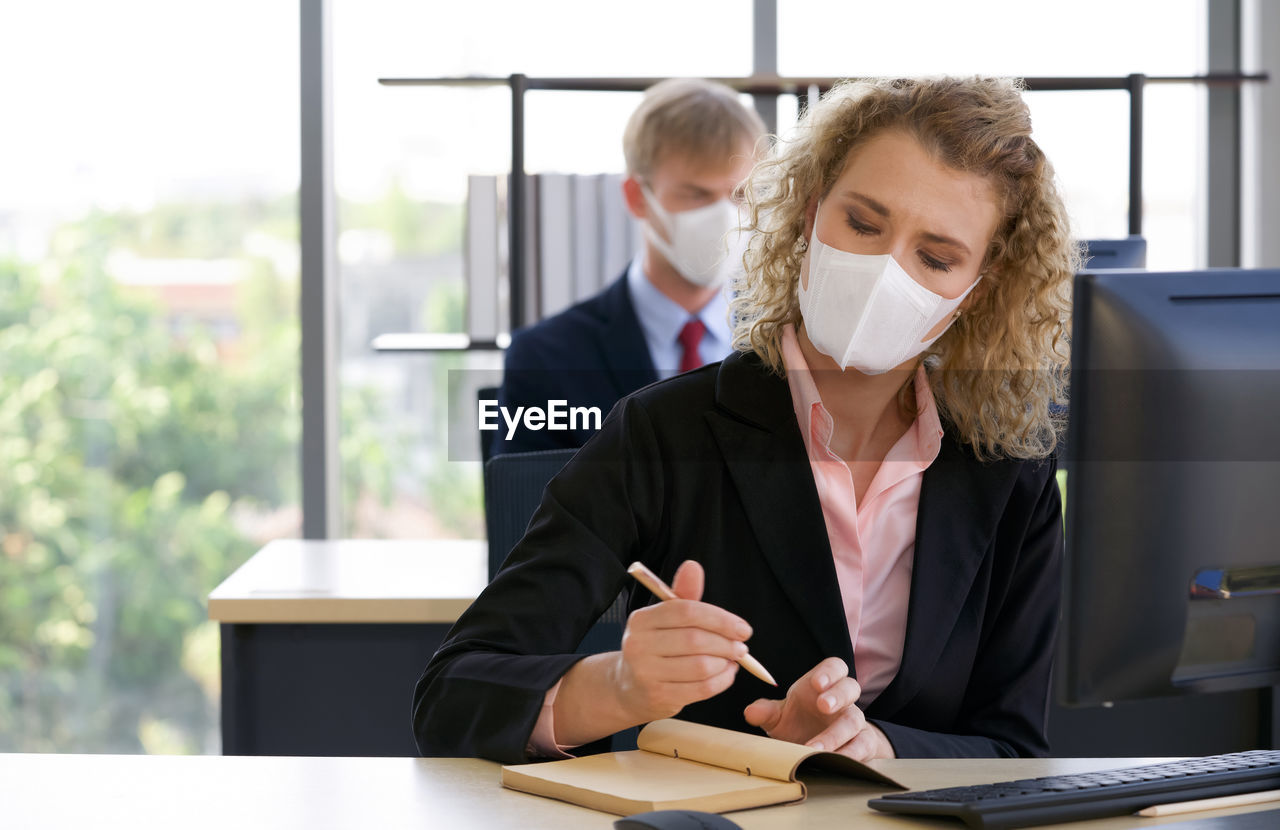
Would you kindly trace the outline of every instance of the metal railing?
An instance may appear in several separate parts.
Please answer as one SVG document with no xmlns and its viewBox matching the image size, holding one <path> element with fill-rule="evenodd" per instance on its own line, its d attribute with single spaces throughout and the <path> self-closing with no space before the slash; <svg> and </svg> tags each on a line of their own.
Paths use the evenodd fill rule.
<svg viewBox="0 0 1280 830">
<path fill-rule="evenodd" d="M 518 73 L 503 77 L 380 78 L 378 82 L 384 86 L 509 87 L 511 92 L 511 173 L 508 182 L 508 246 L 509 318 L 512 332 L 524 322 L 525 228 L 523 213 L 525 202 L 525 95 L 531 91 L 641 92 L 664 78 L 657 77 L 537 78 Z M 1196 84 L 1237 87 L 1245 83 L 1269 81 L 1268 73 L 1213 73 L 1185 76 L 1152 76 L 1136 73 L 1125 76 L 1105 77 L 1023 77 L 1027 91 L 1125 91 L 1129 94 L 1128 203 L 1128 227 L 1130 236 L 1142 234 L 1143 100 L 1147 84 Z M 807 104 L 843 79 L 831 77 L 724 77 L 711 79 L 741 92 L 758 96 L 794 94 Z M 501 348 L 498 344 L 457 341 L 447 346 L 439 343 L 437 335 L 392 334 L 375 339 L 374 348 L 379 351 L 451 351 Z"/>
</svg>

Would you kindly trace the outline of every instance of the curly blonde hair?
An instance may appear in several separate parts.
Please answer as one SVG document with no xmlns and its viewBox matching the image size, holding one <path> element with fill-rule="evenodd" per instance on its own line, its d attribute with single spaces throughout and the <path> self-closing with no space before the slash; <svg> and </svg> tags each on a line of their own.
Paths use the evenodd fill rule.
<svg viewBox="0 0 1280 830">
<path fill-rule="evenodd" d="M 1080 249 L 1070 236 L 1066 211 L 1056 188 L 1052 166 L 1031 137 L 1031 125 L 1020 82 L 1011 78 L 945 78 L 847 81 L 839 83 L 805 114 L 793 139 L 775 145 L 770 157 L 757 166 L 743 188 L 754 233 L 731 302 L 735 349 L 756 352 L 767 366 L 782 374 L 781 338 L 784 327 L 801 323 L 797 289 L 805 244 L 806 211 L 813 198 L 825 196 L 844 170 L 852 151 L 875 135 L 894 128 L 912 135 L 934 158 L 957 170 L 980 175 L 993 185 L 1002 214 L 982 264 L 984 278 L 968 309 L 925 354 L 925 365 L 938 410 L 979 458 L 1043 458 L 1054 452 L 1063 423 L 1052 404 L 1064 402 L 1068 370 L 1071 279 L 1080 264 Z M 908 386 L 899 400 L 909 403 Z"/>
</svg>

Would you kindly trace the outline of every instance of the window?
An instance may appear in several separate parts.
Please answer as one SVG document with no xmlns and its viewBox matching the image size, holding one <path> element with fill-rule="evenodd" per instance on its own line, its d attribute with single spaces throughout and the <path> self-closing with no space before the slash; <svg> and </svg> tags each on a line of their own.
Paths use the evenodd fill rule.
<svg viewBox="0 0 1280 830">
<path fill-rule="evenodd" d="M 1195 75 L 1205 71 L 1205 0 L 1148 0 L 1126 3 L 1089 0 L 1068 4 L 1047 4 L 1000 0 L 979 5 L 930 0 L 904 4 L 832 4 L 814 0 L 780 0 L 778 41 L 779 73 L 794 76 L 989 74 L 1034 77 L 1062 76 Z M 1123 92 L 1042 92 L 1028 94 L 1035 136 L 1055 166 L 1078 238 L 1113 238 L 1127 235 L 1128 95 Z M 1150 84 L 1146 87 L 1144 130 L 1144 235 L 1147 239 L 1149 268 L 1192 268 L 1202 263 L 1204 185 L 1199 172 L 1204 152 L 1205 90 L 1193 85 Z"/>
<path fill-rule="evenodd" d="M 0 739 L 0 752 L 218 752 L 219 635 L 204 613 L 207 593 L 266 539 L 298 533 L 297 124 L 297 6 L 243 1 L 194 5 L 142 0 L 105 4 L 86 2 L 8 3 L 0 11 L 0 94 L 8 127 L 0 136 Z"/>
<path fill-rule="evenodd" d="M 392 354 L 374 352 L 370 340 L 387 332 L 460 332 L 464 330 L 463 222 L 469 174 L 505 175 L 510 165 L 510 97 L 505 88 L 388 87 L 377 84 L 378 77 L 506 76 L 515 72 L 538 77 L 705 75 L 736 76 L 751 72 L 751 4 L 726 0 L 707 4 L 662 0 L 636 9 L 620 24 L 613 7 L 585 0 L 535 3 L 426 4 L 397 0 L 358 3 L 345 0 L 334 7 L 334 116 L 339 260 L 344 534 L 363 537 L 483 537 L 480 464 L 450 456 L 450 430 L 470 433 L 463 440 L 477 442 L 473 393 L 463 380 L 500 377 L 500 352 Z M 622 172 L 621 133 L 640 94 L 534 91 L 526 97 L 526 169 L 530 172 Z"/>
</svg>

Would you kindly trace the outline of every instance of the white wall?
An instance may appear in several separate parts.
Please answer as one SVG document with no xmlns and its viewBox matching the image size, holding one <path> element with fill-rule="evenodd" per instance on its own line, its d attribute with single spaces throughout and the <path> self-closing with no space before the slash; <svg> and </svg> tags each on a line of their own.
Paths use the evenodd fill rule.
<svg viewBox="0 0 1280 830">
<path fill-rule="evenodd" d="M 1241 229 L 1241 264 L 1246 267 L 1280 267 L 1280 3 L 1273 0 L 1242 0 L 1241 33 L 1242 67 L 1246 72 L 1270 72 L 1270 82 L 1245 84 L 1242 92 Z"/>
</svg>

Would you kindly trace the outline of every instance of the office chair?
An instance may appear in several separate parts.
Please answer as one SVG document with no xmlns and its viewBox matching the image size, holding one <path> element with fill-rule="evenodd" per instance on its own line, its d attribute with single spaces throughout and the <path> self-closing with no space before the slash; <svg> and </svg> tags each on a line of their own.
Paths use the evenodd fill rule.
<svg viewBox="0 0 1280 830">
<path fill-rule="evenodd" d="M 574 448 L 521 453 L 499 454 L 486 461 L 484 467 L 484 494 L 486 525 L 489 543 L 489 578 L 493 578 L 512 549 L 525 533 L 531 518 L 540 502 L 547 482 L 560 471 L 575 453 Z M 587 633 L 575 653 L 590 654 L 619 650 L 626 617 L 624 590 Z M 637 729 L 633 728 L 614 736 L 612 750 L 635 749 Z"/>
<path fill-rule="evenodd" d="M 489 542 L 489 575 L 491 580 L 511 550 L 524 534 L 531 518 L 540 501 L 547 482 L 560 471 L 576 451 L 572 448 L 521 453 L 500 454 L 488 460 L 484 468 L 484 493 L 486 526 Z M 626 619 L 624 595 L 620 595 L 587 634 L 578 649 L 578 653 L 597 653 L 620 648 L 622 629 Z"/>
</svg>

